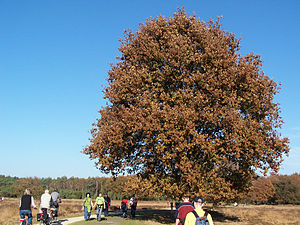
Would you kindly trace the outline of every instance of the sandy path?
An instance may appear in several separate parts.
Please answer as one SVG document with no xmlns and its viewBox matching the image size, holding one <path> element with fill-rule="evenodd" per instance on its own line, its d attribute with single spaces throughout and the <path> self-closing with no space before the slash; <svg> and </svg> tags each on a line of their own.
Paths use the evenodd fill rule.
<svg viewBox="0 0 300 225">
<path fill-rule="evenodd" d="M 59 221 L 55 222 L 54 222 L 50 225 L 67 225 L 77 222 L 82 221 L 84 220 L 84 216 L 83 215 L 81 216 L 68 218 L 64 219 L 60 219 Z M 120 213 L 113 212 L 108 215 L 112 216 L 120 215 Z M 96 220 L 96 214 L 94 215 L 92 214 L 90 218 Z M 103 214 L 102 217 L 103 218 L 104 218 Z"/>
<path fill-rule="evenodd" d="M 83 214 L 82 216 L 69 218 L 65 219 L 62 219 L 56 222 L 53 222 L 52 225 L 67 225 L 80 221 L 84 220 Z M 95 218 L 97 217 L 92 215 L 91 218 Z"/>
</svg>

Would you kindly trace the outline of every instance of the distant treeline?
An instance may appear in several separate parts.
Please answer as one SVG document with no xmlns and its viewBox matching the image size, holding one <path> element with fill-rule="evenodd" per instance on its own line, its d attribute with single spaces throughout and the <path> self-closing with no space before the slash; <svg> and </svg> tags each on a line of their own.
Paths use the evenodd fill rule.
<svg viewBox="0 0 300 225">
<path fill-rule="evenodd" d="M 33 195 L 38 198 L 43 194 L 45 188 L 49 188 L 51 190 L 58 189 L 63 199 L 83 199 L 87 191 L 95 198 L 100 193 L 107 193 L 113 199 L 118 200 L 125 196 L 129 196 L 134 194 L 142 200 L 166 200 L 168 198 L 155 191 L 147 181 L 144 181 L 134 176 L 122 176 L 115 178 L 109 177 L 78 178 L 74 177 L 68 178 L 64 176 L 56 179 L 50 178 L 38 178 L 36 177 L 22 178 L 0 175 L 0 196 L 7 197 L 20 197 L 25 189 L 29 187 L 32 191 Z M 252 190 L 246 194 L 242 195 L 237 201 L 244 203 L 269 204 L 300 204 L 300 174 L 295 174 L 291 175 L 272 175 L 268 177 L 261 177 L 254 181 L 253 184 Z"/>
<path fill-rule="evenodd" d="M 120 199 L 124 196 L 130 194 L 126 188 L 129 181 L 128 176 L 122 176 L 115 178 L 112 177 L 108 178 L 103 177 L 83 178 L 72 177 L 68 178 L 65 176 L 54 179 L 52 178 L 40 178 L 36 177 L 22 178 L 6 176 L 0 175 L 0 196 L 9 197 L 20 197 L 23 193 L 26 188 L 30 188 L 32 193 L 34 197 L 38 197 L 42 195 L 47 187 L 51 192 L 56 188 L 59 192 L 62 198 L 67 199 L 83 199 L 88 191 L 94 198 L 100 193 L 107 193 L 113 199 Z M 156 199 L 150 196 L 148 197 L 152 200 Z"/>
<path fill-rule="evenodd" d="M 300 204 L 300 174 L 296 174 L 290 175 L 272 175 L 268 177 L 261 177 L 253 182 L 253 189 L 246 196 L 244 200 L 249 202 L 261 204 L 261 203 L 278 204 Z"/>
</svg>

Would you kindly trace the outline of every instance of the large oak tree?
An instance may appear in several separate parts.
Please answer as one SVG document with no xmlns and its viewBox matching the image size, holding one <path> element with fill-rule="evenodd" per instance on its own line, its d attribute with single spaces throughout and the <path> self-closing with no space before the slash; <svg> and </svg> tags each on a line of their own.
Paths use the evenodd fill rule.
<svg viewBox="0 0 300 225">
<path fill-rule="evenodd" d="M 248 189 L 252 179 L 259 172 L 278 171 L 283 155 L 288 154 L 288 139 L 280 136 L 279 129 L 282 124 L 279 105 L 273 101 L 280 87 L 262 71 L 262 62 L 259 56 L 252 53 L 245 56 L 239 55 L 240 41 L 234 34 L 224 31 L 221 27 L 219 20 L 206 22 L 200 20 L 193 16 L 188 16 L 184 10 L 179 9 L 172 17 L 159 17 L 146 20 L 136 32 L 126 31 L 120 47 L 121 56 L 109 72 L 108 85 L 104 90 L 108 105 L 99 111 L 101 115 L 91 132 L 92 136 L 90 145 L 84 149 L 84 153 L 97 160 L 96 164 L 101 171 L 115 176 L 122 173 L 139 174 L 141 178 L 146 178 L 153 184 L 153 188 L 168 196 L 179 196 L 184 193 L 201 194 L 217 201 L 234 198 Z"/>
</svg>

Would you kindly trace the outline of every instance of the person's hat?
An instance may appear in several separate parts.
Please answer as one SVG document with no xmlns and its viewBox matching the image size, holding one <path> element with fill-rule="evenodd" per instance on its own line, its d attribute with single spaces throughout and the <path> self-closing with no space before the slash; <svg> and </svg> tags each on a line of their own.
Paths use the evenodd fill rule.
<svg viewBox="0 0 300 225">
<path fill-rule="evenodd" d="M 199 201 L 200 199 L 202 204 L 203 202 L 204 204 L 204 201 L 202 197 L 199 196 L 195 198 L 194 201 L 194 202 L 201 202 Z"/>
</svg>

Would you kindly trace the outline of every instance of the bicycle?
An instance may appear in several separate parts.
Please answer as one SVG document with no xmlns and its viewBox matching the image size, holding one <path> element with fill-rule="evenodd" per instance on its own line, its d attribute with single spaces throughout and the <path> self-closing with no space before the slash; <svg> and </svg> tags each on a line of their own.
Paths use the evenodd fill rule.
<svg viewBox="0 0 300 225">
<path fill-rule="evenodd" d="M 53 207 L 51 207 L 50 210 L 50 223 L 54 222 L 52 221 L 57 221 L 58 213 L 57 212 L 57 208 Z"/>
<path fill-rule="evenodd" d="M 27 225 L 27 223 L 26 218 L 20 218 L 20 225 Z"/>
<path fill-rule="evenodd" d="M 42 210 L 42 213 L 39 213 L 37 217 L 37 221 L 41 222 L 40 223 L 40 225 L 50 225 L 51 223 L 51 218 L 48 214 L 48 210 L 49 209 L 45 208 L 40 209 Z"/>
<path fill-rule="evenodd" d="M 32 215 L 31 211 L 29 212 L 24 212 L 20 213 L 20 225 L 27 225 L 27 224 L 31 217 L 31 221 L 32 219 Z M 27 215 L 28 219 L 26 221 L 26 217 Z"/>
</svg>

